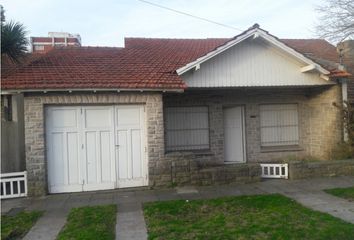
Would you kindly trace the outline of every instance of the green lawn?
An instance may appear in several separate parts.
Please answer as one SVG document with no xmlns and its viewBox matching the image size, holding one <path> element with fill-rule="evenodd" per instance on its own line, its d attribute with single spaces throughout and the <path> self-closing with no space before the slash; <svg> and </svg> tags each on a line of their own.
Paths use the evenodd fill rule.
<svg viewBox="0 0 354 240">
<path fill-rule="evenodd" d="M 59 240 L 75 239 L 76 240 L 108 240 L 115 239 L 115 234 L 116 214 L 117 210 L 116 205 L 107 205 L 103 206 L 95 206 L 75 208 L 70 211 L 66 224 L 59 234 L 57 238 Z"/>
<path fill-rule="evenodd" d="M 36 211 L 23 211 L 13 216 L 1 216 L 1 238 L 2 240 L 11 239 L 21 239 L 31 228 L 35 223 L 41 216 L 44 212 Z"/>
<path fill-rule="evenodd" d="M 347 188 L 342 188 L 328 189 L 324 191 L 326 192 L 339 197 L 344 198 L 350 201 L 354 201 L 354 187 L 351 187 Z"/>
<path fill-rule="evenodd" d="M 278 194 L 272 195 L 263 195 L 219 198 L 211 200 L 195 200 L 187 202 L 183 200 L 160 202 L 148 203 L 144 205 L 144 214 L 148 229 L 149 239 L 166 239 L 170 240 L 175 239 L 211 239 L 215 240 L 220 239 L 310 239 L 353 239 L 354 233 L 354 225 L 343 221 L 329 215 L 311 210 L 306 208 L 294 201 Z"/>
</svg>

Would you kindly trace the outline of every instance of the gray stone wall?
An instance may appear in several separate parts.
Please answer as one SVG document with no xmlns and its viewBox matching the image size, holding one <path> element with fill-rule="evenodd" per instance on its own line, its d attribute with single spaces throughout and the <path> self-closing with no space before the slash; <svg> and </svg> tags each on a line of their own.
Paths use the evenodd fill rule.
<svg viewBox="0 0 354 240">
<path fill-rule="evenodd" d="M 334 104 L 340 105 L 341 101 L 341 93 L 339 85 L 313 88 L 286 89 L 282 88 L 269 90 L 254 89 L 242 90 L 196 91 L 188 91 L 183 94 L 164 94 L 164 106 L 199 106 L 203 105 L 209 107 L 210 146 L 209 155 L 201 158 L 204 164 L 207 163 L 222 164 L 224 161 L 223 106 L 241 105 L 245 107 L 246 147 L 247 162 L 252 163 L 258 162 L 283 161 L 287 158 L 293 158 L 314 157 L 324 159 L 328 159 L 333 149 L 342 139 L 341 112 Z M 299 121 L 300 141 L 299 148 L 294 149 L 288 148 L 261 149 L 260 130 L 259 105 L 265 103 L 297 103 L 299 111 Z"/>
<path fill-rule="evenodd" d="M 308 162 L 304 161 L 292 162 L 289 163 L 289 178 L 293 180 L 295 179 L 299 179 L 319 177 L 324 177 L 347 176 L 354 176 L 354 158 L 349 160 L 324 161 Z"/>
<path fill-rule="evenodd" d="M 47 165 L 45 151 L 45 127 L 44 110 L 45 106 L 57 104 L 64 105 L 97 104 L 145 104 L 147 117 L 146 121 L 147 125 L 148 153 L 149 173 L 154 174 L 154 169 L 160 167 L 157 164 L 164 155 L 163 108 L 161 93 L 101 93 L 71 94 L 67 93 L 59 94 L 50 94 L 27 94 L 24 99 L 25 127 L 25 136 L 26 166 L 28 173 L 28 187 L 30 195 L 43 195 L 47 193 Z"/>
<path fill-rule="evenodd" d="M 340 111 L 334 104 L 339 105 L 341 101 L 340 88 L 337 86 L 300 89 L 282 89 L 264 90 L 258 89 L 248 90 L 190 91 L 175 94 L 167 93 L 163 96 L 159 93 L 97 93 L 27 94 L 24 101 L 25 121 L 26 164 L 28 174 L 28 185 L 30 195 L 43 195 L 47 193 L 47 167 L 45 151 L 45 127 L 44 110 L 47 105 L 58 104 L 62 105 L 99 104 L 145 104 L 147 115 L 146 123 L 147 128 L 149 176 L 149 185 L 153 187 L 189 184 L 209 184 L 256 181 L 260 176 L 260 168 L 257 162 L 276 161 L 283 161 L 290 156 L 301 157 L 312 156 L 324 159 L 329 157 L 334 146 L 341 141 L 342 135 L 340 116 Z M 163 106 L 198 106 L 205 105 L 209 107 L 210 142 L 210 149 L 202 152 L 183 152 L 165 153 L 164 142 Z M 262 151 L 260 144 L 259 107 L 260 103 L 297 103 L 299 108 L 300 148 L 296 150 L 286 150 Z M 241 105 L 245 107 L 246 140 L 247 152 L 247 164 L 224 166 L 224 155 L 223 106 Z"/>
</svg>

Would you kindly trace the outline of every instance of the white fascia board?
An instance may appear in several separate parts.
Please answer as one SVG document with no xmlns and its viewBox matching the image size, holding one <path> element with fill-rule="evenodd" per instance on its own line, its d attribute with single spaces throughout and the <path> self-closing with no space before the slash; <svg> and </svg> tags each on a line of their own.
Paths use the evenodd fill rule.
<svg viewBox="0 0 354 240">
<path fill-rule="evenodd" d="M 303 73 L 314 70 L 315 69 L 317 68 L 313 65 L 311 64 L 306 66 L 305 66 L 300 69 L 301 72 Z"/>
<path fill-rule="evenodd" d="M 300 53 L 289 47 L 285 44 L 278 40 L 274 37 L 260 30 L 260 33 L 262 37 L 266 40 L 279 48 L 284 51 L 288 53 L 301 61 L 309 65 L 314 65 L 316 70 L 320 72 L 322 74 L 326 75 L 330 73 L 329 71 L 325 69 L 321 66 L 310 59 L 306 57 Z"/>
<path fill-rule="evenodd" d="M 60 92 L 66 92 L 70 93 L 75 92 L 184 92 L 184 90 L 182 89 L 11 89 L 7 90 L 3 90 L 1 91 L 1 95 L 11 94 L 20 93 L 32 93 L 30 92 L 37 93 Z"/>
<path fill-rule="evenodd" d="M 329 81 L 330 79 L 330 77 L 324 74 L 320 74 L 320 78 L 325 79 L 323 80 Z"/>
<path fill-rule="evenodd" d="M 180 75 L 192 69 L 206 61 L 223 52 L 241 42 L 252 36 L 256 36 L 256 38 L 261 37 L 270 43 L 274 45 L 280 49 L 286 52 L 297 59 L 309 65 L 313 65 L 317 71 L 319 71 L 322 75 L 326 75 L 330 73 L 329 71 L 325 69 L 321 66 L 310 59 L 299 53 L 290 47 L 289 47 L 274 37 L 270 35 L 266 32 L 260 29 L 256 28 L 249 31 L 244 34 L 239 36 L 214 50 L 199 58 L 194 61 L 189 63 L 182 67 L 176 70 L 176 74 Z"/>
<path fill-rule="evenodd" d="M 237 38 L 228 42 L 212 51 L 201 57 L 192 62 L 191 62 L 180 68 L 176 70 L 177 74 L 180 75 L 192 69 L 206 61 L 221 53 L 248 38 L 254 34 L 257 30 L 258 29 L 253 29 L 243 35 L 238 36 Z"/>
</svg>

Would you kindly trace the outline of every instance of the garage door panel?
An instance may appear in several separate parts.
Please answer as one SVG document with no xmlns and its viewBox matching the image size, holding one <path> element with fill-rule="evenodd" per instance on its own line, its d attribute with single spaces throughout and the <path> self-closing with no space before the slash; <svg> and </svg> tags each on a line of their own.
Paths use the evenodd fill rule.
<svg viewBox="0 0 354 240">
<path fill-rule="evenodd" d="M 75 109 L 67 109 L 63 108 L 61 109 L 53 109 L 51 112 L 51 119 L 52 117 L 51 126 L 53 128 L 76 128 L 78 123 L 77 114 L 77 110 Z"/>
<path fill-rule="evenodd" d="M 117 138 L 119 146 L 118 149 L 118 185 L 120 188 L 127 187 L 143 186 L 148 184 L 146 176 L 147 170 L 144 148 L 145 144 L 144 139 L 144 107 L 139 105 L 131 106 L 128 105 L 124 106 L 116 106 L 116 120 Z"/>
<path fill-rule="evenodd" d="M 101 131 L 100 134 L 100 144 L 101 172 L 101 181 L 104 182 L 110 182 L 111 180 L 111 169 L 112 161 L 111 150 L 112 152 L 111 146 L 112 148 L 111 139 L 111 133 L 108 131 Z"/>
<path fill-rule="evenodd" d="M 118 122 L 117 122 L 120 127 L 139 125 L 140 125 L 140 107 L 138 106 L 119 106 L 117 110 L 118 119 L 117 117 Z"/>
<path fill-rule="evenodd" d="M 141 130 L 139 129 L 132 129 L 131 132 L 132 144 L 133 142 L 132 147 L 131 153 L 132 155 L 132 172 L 133 178 L 138 178 L 142 177 L 142 156 L 141 149 L 142 151 L 141 140 Z"/>
<path fill-rule="evenodd" d="M 79 151 L 78 153 L 79 145 L 79 137 L 77 132 L 71 132 L 67 133 L 67 144 L 68 148 L 67 153 L 68 169 L 69 173 L 68 176 L 69 184 L 80 184 L 79 175 L 80 177 L 79 164 Z"/>
<path fill-rule="evenodd" d="M 127 163 L 128 156 L 127 141 L 128 135 L 128 131 L 124 130 L 119 130 L 118 132 L 117 130 L 118 146 L 118 179 L 124 179 L 128 178 L 128 161 Z"/>
<path fill-rule="evenodd" d="M 106 108 L 103 109 L 95 108 L 91 108 L 85 109 L 85 128 L 111 128 L 112 124 L 111 108 L 104 107 Z"/>
<path fill-rule="evenodd" d="M 51 180 L 51 185 L 60 185 L 64 184 L 64 177 L 65 171 L 66 169 L 64 164 L 66 160 L 65 158 L 64 160 L 64 133 L 54 133 L 52 134 L 51 143 L 51 157 L 53 161 L 51 161 L 50 171 L 52 182 Z"/>
<path fill-rule="evenodd" d="M 86 132 L 85 135 L 85 139 L 86 145 L 85 150 L 86 148 L 86 164 L 87 172 L 86 181 L 88 184 L 97 182 L 97 150 L 98 150 L 96 146 L 96 132 Z"/>
</svg>

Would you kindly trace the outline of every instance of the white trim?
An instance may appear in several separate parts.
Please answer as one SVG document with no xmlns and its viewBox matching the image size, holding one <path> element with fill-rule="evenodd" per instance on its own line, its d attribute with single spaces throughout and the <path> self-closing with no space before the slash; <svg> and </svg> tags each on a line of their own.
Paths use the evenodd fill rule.
<svg viewBox="0 0 354 240">
<path fill-rule="evenodd" d="M 130 92 L 180 92 L 184 92 L 184 90 L 182 89 L 106 89 L 102 88 L 104 89 L 97 88 L 99 89 L 85 88 L 87 89 L 84 88 L 80 89 L 21 89 L 17 90 L 15 89 L 5 90 L 1 91 L 1 95 L 17 93 L 36 92 L 41 92 L 45 93 L 50 92 L 70 92 L 68 93 L 77 92 L 118 92 L 118 93 L 123 91 Z"/>
<path fill-rule="evenodd" d="M 249 32 L 243 35 L 241 35 L 221 46 L 203 56 L 199 58 L 194 61 L 189 63 L 182 67 L 176 70 L 177 74 L 180 75 L 181 75 L 189 70 L 193 68 L 198 64 L 200 64 L 210 59 L 226 50 L 251 36 L 255 33 L 256 29 L 254 29 Z"/>
<path fill-rule="evenodd" d="M 330 77 L 324 74 L 320 74 L 320 78 L 321 78 L 328 81 L 330 80 Z"/>
<path fill-rule="evenodd" d="M 262 174 L 261 177 L 264 178 L 277 178 L 288 179 L 288 164 L 279 164 L 263 163 L 265 164 L 260 164 L 262 170 Z"/>
<path fill-rule="evenodd" d="M 23 172 L 18 172 L 4 173 L 0 174 L 1 182 L 2 193 L 0 197 L 1 199 L 14 198 L 19 197 L 23 197 L 27 196 L 27 172 L 25 171 Z M 21 183 L 22 181 L 24 185 L 24 187 L 25 188 L 21 189 Z M 15 192 L 14 185 L 15 183 L 17 187 L 17 192 Z M 5 186 L 10 186 L 10 188 L 9 189 Z M 6 191 L 10 189 L 10 192 Z"/>
<path fill-rule="evenodd" d="M 314 70 L 316 67 L 315 66 L 311 64 L 312 65 L 308 65 L 301 68 L 300 70 L 302 73 Z"/>
<path fill-rule="evenodd" d="M 195 67 L 199 64 L 201 64 L 219 54 L 223 52 L 241 42 L 251 37 L 261 37 L 265 40 L 294 57 L 308 65 L 313 65 L 317 71 L 325 75 L 329 74 L 330 72 L 319 65 L 310 59 L 299 53 L 290 47 L 289 47 L 266 32 L 258 28 L 255 28 L 245 32 L 244 34 L 240 35 L 221 46 L 203 56 L 195 60 L 176 70 L 177 74 L 181 75 L 186 72 Z"/>
</svg>

